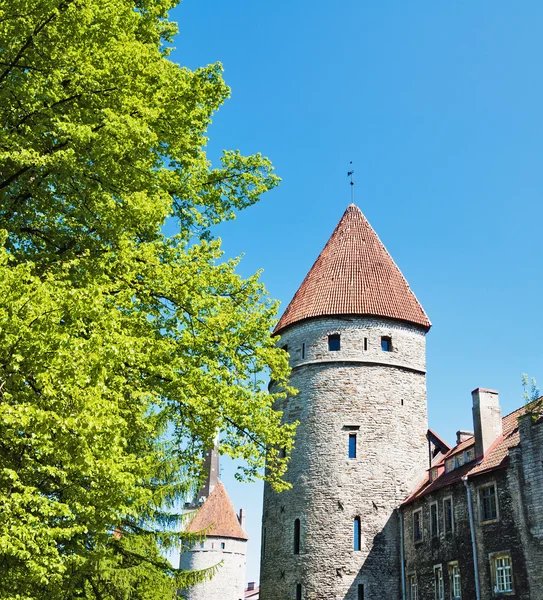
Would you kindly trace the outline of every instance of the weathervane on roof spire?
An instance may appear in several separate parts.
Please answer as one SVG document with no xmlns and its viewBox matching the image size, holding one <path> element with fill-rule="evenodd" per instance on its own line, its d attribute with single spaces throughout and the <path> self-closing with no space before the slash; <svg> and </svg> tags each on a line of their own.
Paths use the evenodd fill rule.
<svg viewBox="0 0 543 600">
<path fill-rule="evenodd" d="M 353 178 L 354 170 L 352 167 L 353 161 L 350 161 L 351 169 L 350 169 L 347 174 L 349 178 L 350 176 L 351 196 L 351 203 L 354 204 L 354 182 Z"/>
</svg>

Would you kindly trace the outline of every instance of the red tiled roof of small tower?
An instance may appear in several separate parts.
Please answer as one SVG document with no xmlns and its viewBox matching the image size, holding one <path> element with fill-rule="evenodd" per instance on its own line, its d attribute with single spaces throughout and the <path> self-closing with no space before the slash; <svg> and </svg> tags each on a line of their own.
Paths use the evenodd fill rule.
<svg viewBox="0 0 543 600">
<path fill-rule="evenodd" d="M 187 532 L 196 533 L 206 530 L 205 536 L 210 536 L 242 539 L 247 540 L 248 536 L 243 530 L 239 522 L 236 512 L 223 484 L 219 482 L 204 502 L 197 512 L 195 517 L 189 524 L 186 529 Z"/>
<path fill-rule="evenodd" d="M 396 264 L 359 208 L 352 203 L 347 209 L 332 235 L 277 324 L 274 333 L 278 333 L 293 323 L 312 317 L 357 314 L 391 318 L 413 323 L 429 329 L 432 324 Z"/>
</svg>

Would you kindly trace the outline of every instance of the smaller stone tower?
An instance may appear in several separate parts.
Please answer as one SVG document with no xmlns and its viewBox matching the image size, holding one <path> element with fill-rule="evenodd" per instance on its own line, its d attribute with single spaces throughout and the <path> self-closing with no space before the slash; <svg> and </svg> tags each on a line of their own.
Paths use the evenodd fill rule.
<svg viewBox="0 0 543 600">
<path fill-rule="evenodd" d="M 244 596 L 247 545 L 248 537 L 243 529 L 242 510 L 238 516 L 224 486 L 218 479 L 219 464 L 217 446 L 208 452 L 205 464 L 208 474 L 206 481 L 198 493 L 194 501 L 185 507 L 197 511 L 185 530 L 192 533 L 206 532 L 205 538 L 191 547 L 183 550 L 180 559 L 180 568 L 184 570 L 201 570 L 219 566 L 213 577 L 184 591 L 184 597 L 188 600 L 242 600 Z"/>
</svg>

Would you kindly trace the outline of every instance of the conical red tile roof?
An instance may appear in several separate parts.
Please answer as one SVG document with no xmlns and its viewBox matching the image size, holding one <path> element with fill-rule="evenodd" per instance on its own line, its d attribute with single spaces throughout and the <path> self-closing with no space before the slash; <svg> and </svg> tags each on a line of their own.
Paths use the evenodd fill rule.
<svg viewBox="0 0 543 600">
<path fill-rule="evenodd" d="M 196 533 L 206 530 L 206 535 L 211 536 L 242 539 L 247 540 L 248 537 L 241 527 L 236 512 L 223 484 L 219 482 L 197 512 L 194 518 L 186 528 L 186 531 Z"/>
<path fill-rule="evenodd" d="M 432 324 L 397 266 L 371 226 L 357 206 L 350 204 L 332 235 L 277 324 L 274 333 L 278 333 L 289 325 L 308 318 L 335 315 L 367 315 L 392 318 L 413 323 L 429 329 Z"/>
</svg>

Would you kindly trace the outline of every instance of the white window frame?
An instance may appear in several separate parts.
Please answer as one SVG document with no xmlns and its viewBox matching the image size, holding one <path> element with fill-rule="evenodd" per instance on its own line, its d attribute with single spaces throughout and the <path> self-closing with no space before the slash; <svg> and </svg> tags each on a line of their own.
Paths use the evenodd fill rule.
<svg viewBox="0 0 543 600">
<path fill-rule="evenodd" d="M 443 574 L 443 566 L 440 564 L 433 566 L 434 574 L 434 600 L 445 600 L 445 588 Z M 439 580 L 436 579 L 439 572 Z"/>
<path fill-rule="evenodd" d="M 478 486 L 477 491 L 478 513 L 479 520 L 479 524 L 484 525 L 496 522 L 500 520 L 500 513 L 498 495 L 496 482 L 494 481 Z M 481 499 L 481 495 L 484 489 L 493 488 L 494 492 L 495 501 L 496 507 L 496 517 L 489 519 L 483 519 L 483 505 Z"/>
<path fill-rule="evenodd" d="M 492 590 L 495 596 L 501 597 L 509 595 L 514 595 L 514 580 L 512 559 L 510 551 L 502 551 L 489 554 L 491 573 Z M 505 569 L 499 566 L 499 562 L 504 560 L 508 560 L 508 565 Z M 508 577 L 505 573 L 503 577 L 499 577 L 499 569 L 503 571 L 508 571 Z M 507 580 L 509 580 L 509 587 L 502 587 L 503 584 L 507 585 Z"/>
<path fill-rule="evenodd" d="M 413 511 L 412 516 L 413 537 L 413 541 L 415 544 L 422 543 L 424 540 L 423 514 L 422 508 L 420 508 Z M 415 517 L 416 513 L 420 515 L 420 531 L 421 537 L 416 539 L 415 534 L 416 530 L 415 525 Z"/>
<path fill-rule="evenodd" d="M 443 510 L 443 533 L 445 534 L 450 533 L 454 534 L 455 530 L 455 523 L 454 504 L 453 497 L 454 496 L 450 495 L 443 498 L 442 508 Z M 448 531 L 446 525 L 446 516 L 445 501 L 451 500 L 451 529 L 452 530 Z"/>
<path fill-rule="evenodd" d="M 430 513 L 430 537 L 435 538 L 439 537 L 440 533 L 439 510 L 439 505 L 438 500 L 430 503 L 429 507 Z M 435 521 L 436 529 L 437 530 L 433 531 L 432 508 L 434 505 L 436 508 L 436 519 Z"/>
<path fill-rule="evenodd" d="M 408 574 L 408 586 L 409 600 L 418 600 L 419 597 L 418 592 L 418 582 L 416 573 Z"/>
<path fill-rule="evenodd" d="M 451 600 L 461 600 L 462 596 L 461 583 L 461 575 L 457 560 L 452 562 L 450 562 L 448 567 L 449 573 L 450 586 L 451 594 Z"/>
</svg>

